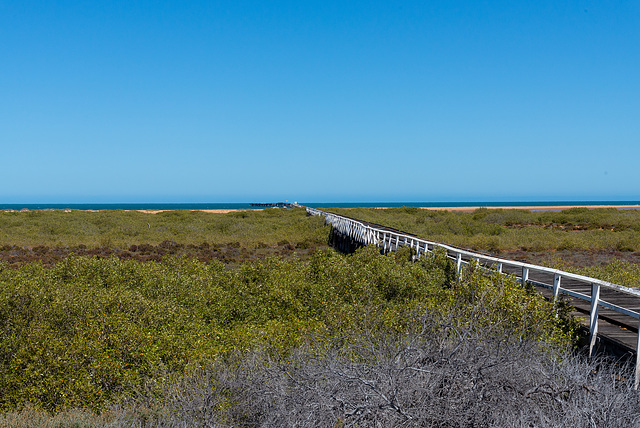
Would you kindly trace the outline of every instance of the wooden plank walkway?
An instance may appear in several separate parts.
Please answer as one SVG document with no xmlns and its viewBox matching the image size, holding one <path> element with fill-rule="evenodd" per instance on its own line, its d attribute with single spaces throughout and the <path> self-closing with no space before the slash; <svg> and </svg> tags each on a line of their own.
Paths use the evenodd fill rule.
<svg viewBox="0 0 640 428">
<path fill-rule="evenodd" d="M 598 311 L 598 335 L 614 342 L 630 352 L 635 352 L 638 338 L 638 320 L 632 317 L 601 306 Z M 640 297 L 601 287 L 599 299 L 636 312 L 640 312 Z M 573 313 L 578 318 L 584 321 L 583 324 L 588 327 L 589 323 L 591 307 L 590 302 L 567 295 L 568 302 L 577 310 Z M 562 280 L 562 288 L 589 296 L 591 296 L 592 290 L 591 285 L 571 278 L 567 278 Z M 553 285 L 553 275 L 541 272 L 530 273 L 529 280 Z M 552 298 L 553 294 L 549 289 L 537 286 L 538 291 L 542 292 L 547 298 Z M 520 275 L 512 268 L 505 268 L 505 272 Z"/>
<path fill-rule="evenodd" d="M 598 312 L 598 335 L 613 342 L 625 352 L 635 353 L 637 348 L 639 323 L 636 318 L 605 308 L 600 308 Z M 604 288 L 600 289 L 600 299 L 616 305 L 640 313 L 640 296 L 621 293 L 611 289 Z M 537 290 L 549 299 L 553 298 L 552 288 L 554 281 L 553 273 L 536 271 L 530 273 L 528 279 L 535 285 Z M 573 313 L 582 323 L 585 327 L 589 328 L 591 305 L 587 301 L 567 295 L 565 297 L 570 305 L 576 309 Z M 561 288 L 591 296 L 592 289 L 591 284 L 569 278 L 563 278 Z M 513 275 L 521 279 L 522 271 L 518 267 L 505 265 L 502 269 L 503 273 Z M 392 232 L 406 233 L 391 228 L 366 222 L 366 224 Z M 468 263 L 472 258 L 468 256 L 463 256 L 462 260 Z M 486 267 L 496 269 L 489 263 L 480 263 Z M 547 287 L 534 284 L 543 282 Z M 402 247 L 406 244 L 401 241 L 398 246 Z M 455 259 L 455 254 L 449 254 L 450 258 Z M 395 246 L 395 242 L 390 245 Z"/>
</svg>

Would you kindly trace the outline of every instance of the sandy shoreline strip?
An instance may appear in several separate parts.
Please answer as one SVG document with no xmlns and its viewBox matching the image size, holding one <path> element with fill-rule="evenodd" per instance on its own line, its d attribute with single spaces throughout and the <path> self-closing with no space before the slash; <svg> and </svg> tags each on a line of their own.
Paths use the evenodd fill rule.
<svg viewBox="0 0 640 428">
<path fill-rule="evenodd" d="M 440 210 L 466 212 L 472 212 L 480 208 L 495 209 L 515 209 L 533 211 L 559 211 L 572 208 L 584 208 L 593 209 L 604 208 L 627 209 L 640 209 L 640 205 L 582 205 L 560 206 L 548 205 L 550 206 L 476 206 L 454 207 L 419 207 L 420 209 L 431 210 Z M 200 210 L 190 210 L 193 211 L 198 211 L 210 213 L 216 213 L 220 214 L 232 212 L 247 211 L 255 211 L 261 209 L 202 209 Z M 136 210 L 145 213 L 153 214 L 170 210 Z M 395 208 L 393 207 L 368 207 L 367 208 L 380 209 L 384 209 Z"/>
<path fill-rule="evenodd" d="M 259 209 L 193 209 L 187 211 L 197 211 L 209 213 L 223 214 L 231 212 L 252 211 L 256 211 Z M 168 211 L 176 211 L 174 210 L 135 210 L 135 211 L 143 213 L 151 214 L 155 214 Z"/>
<path fill-rule="evenodd" d="M 572 208 L 584 208 L 593 209 L 604 208 L 627 209 L 640 209 L 640 205 L 582 205 L 560 206 L 551 206 L 479 206 L 457 207 L 420 207 L 421 209 L 432 210 L 445 210 L 452 211 L 471 212 L 481 208 L 492 209 L 505 209 L 503 210 L 513 209 L 533 211 L 560 211 Z"/>
<path fill-rule="evenodd" d="M 485 208 L 490 210 L 495 209 L 501 209 L 506 210 L 513 209 L 533 211 L 560 211 L 572 208 L 586 208 L 590 209 L 607 208 L 613 208 L 621 210 L 631 209 L 636 210 L 640 210 L 640 205 L 578 205 L 558 206 L 550 205 L 548 206 L 474 206 L 452 207 L 417 207 L 426 210 L 430 210 L 468 212 L 472 212 L 481 208 Z M 232 212 L 251 211 L 258 211 L 263 209 L 261 208 L 254 209 L 249 208 L 245 209 L 193 209 L 188 211 L 197 211 L 216 214 L 224 214 Z M 124 210 L 127 211 L 134 211 L 149 214 L 155 214 L 172 210 Z M 381 209 L 398 208 L 396 207 L 367 207 L 365 208 Z M 20 212 L 18 211 L 9 209 L 7 210 L 0 210 L 6 212 Z M 102 210 L 83 210 L 87 212 L 97 212 Z M 43 209 L 43 211 L 55 210 L 53 209 Z M 65 209 L 64 212 L 72 212 L 68 209 Z M 357 207 L 352 207 L 346 209 L 359 208 Z M 325 207 L 330 209 L 330 206 Z"/>
</svg>

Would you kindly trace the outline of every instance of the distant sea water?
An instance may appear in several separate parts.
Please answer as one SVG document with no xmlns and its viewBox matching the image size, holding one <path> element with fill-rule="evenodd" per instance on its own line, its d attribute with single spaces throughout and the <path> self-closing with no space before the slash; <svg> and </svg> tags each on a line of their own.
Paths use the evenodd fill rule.
<svg viewBox="0 0 640 428">
<path fill-rule="evenodd" d="M 63 203 L 19 204 L 0 204 L 0 210 L 10 209 L 15 210 L 71 209 L 84 210 L 194 210 L 217 209 L 260 209 L 260 207 L 254 207 L 249 203 L 81 203 L 68 204 Z M 490 207 L 508 206 L 512 207 L 527 206 L 560 206 L 593 205 L 597 206 L 618 205 L 640 205 L 640 201 L 548 201 L 526 202 L 502 202 L 498 201 L 488 202 L 468 202 L 462 201 L 460 202 L 338 202 L 301 202 L 299 204 L 315 208 L 330 207 L 344 208 L 365 207 L 444 207 L 449 208 L 473 206 Z"/>
</svg>

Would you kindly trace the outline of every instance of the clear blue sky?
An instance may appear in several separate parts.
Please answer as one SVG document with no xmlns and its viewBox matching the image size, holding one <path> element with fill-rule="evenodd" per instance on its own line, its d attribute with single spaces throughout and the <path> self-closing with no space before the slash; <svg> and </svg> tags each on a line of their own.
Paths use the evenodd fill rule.
<svg viewBox="0 0 640 428">
<path fill-rule="evenodd" d="M 339 201 L 427 201 L 640 200 L 640 3 L 636 1 L 597 2 L 593 1 L 411 1 L 407 2 L 353 1 L 6 1 L 0 0 L 0 203 L 57 202 L 245 202 L 258 200 Z"/>
</svg>

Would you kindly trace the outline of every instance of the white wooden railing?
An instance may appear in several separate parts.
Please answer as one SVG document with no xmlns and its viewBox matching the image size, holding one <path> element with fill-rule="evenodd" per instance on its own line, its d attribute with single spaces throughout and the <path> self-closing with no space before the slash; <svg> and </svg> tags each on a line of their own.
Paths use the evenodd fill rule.
<svg viewBox="0 0 640 428">
<path fill-rule="evenodd" d="M 493 266 L 498 272 L 502 272 L 505 267 L 515 268 L 519 274 L 515 274 L 523 284 L 530 283 L 552 290 L 554 301 L 561 293 L 590 303 L 589 342 L 589 356 L 593 356 L 598 332 L 598 322 L 599 308 L 603 307 L 638 320 L 638 335 L 636 343 L 635 388 L 640 384 L 640 313 L 636 311 L 600 299 L 600 292 L 602 288 L 609 289 L 622 293 L 640 298 L 640 290 L 627 287 L 605 281 L 555 269 L 491 256 L 428 240 L 400 232 L 372 226 L 353 219 L 313 208 L 306 207 L 308 215 L 324 216 L 327 224 L 331 224 L 334 229 L 340 233 L 349 237 L 360 245 L 375 245 L 381 247 L 384 252 L 394 251 L 403 246 L 408 246 L 414 249 L 417 257 L 434 252 L 437 247 L 446 251 L 448 257 L 455 260 L 458 274 L 460 274 L 462 267 L 474 260 L 483 266 Z M 561 286 L 563 279 L 570 279 L 591 285 L 591 295 L 584 294 Z M 530 274 L 536 272 L 553 275 L 553 283 L 548 283 L 532 280 Z"/>
</svg>

